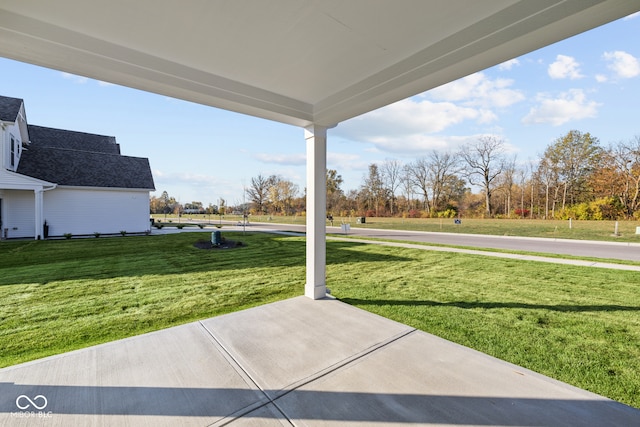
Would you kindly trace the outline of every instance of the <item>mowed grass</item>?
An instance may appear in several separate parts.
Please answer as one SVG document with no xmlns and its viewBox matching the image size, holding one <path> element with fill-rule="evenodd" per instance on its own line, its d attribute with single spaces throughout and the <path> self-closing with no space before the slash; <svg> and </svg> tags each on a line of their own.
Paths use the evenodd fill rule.
<svg viewBox="0 0 640 427">
<path fill-rule="evenodd" d="M 333 295 L 343 301 L 625 403 L 640 408 L 640 273 L 502 259 L 464 254 L 447 253 L 337 241 L 327 241 L 327 283 Z M 0 366 L 4 366 L 303 294 L 305 249 L 304 238 L 261 234 L 223 232 L 225 238 L 244 241 L 244 247 L 227 251 L 205 251 L 192 247 L 196 240 L 210 238 L 210 233 L 185 233 L 171 235 L 49 241 L 1 242 L 0 247 Z"/>
<path fill-rule="evenodd" d="M 563 381 L 636 407 L 640 407 L 640 278 L 640 273 L 495 258 L 472 255 L 387 247 L 372 245 L 329 242 L 328 284 L 334 296 L 345 302 Z M 337 252 L 330 249 L 337 246 L 342 249 Z"/>
<path fill-rule="evenodd" d="M 210 239 L 210 233 L 184 233 L 172 235 L 81 239 L 47 241 L 1 242 L 0 247 L 0 366 L 5 366 L 238 310 L 302 294 L 304 286 L 304 241 L 260 234 L 224 233 L 225 238 L 243 242 L 244 246 L 230 250 L 201 250 L 192 245 L 199 239 Z"/>
</svg>

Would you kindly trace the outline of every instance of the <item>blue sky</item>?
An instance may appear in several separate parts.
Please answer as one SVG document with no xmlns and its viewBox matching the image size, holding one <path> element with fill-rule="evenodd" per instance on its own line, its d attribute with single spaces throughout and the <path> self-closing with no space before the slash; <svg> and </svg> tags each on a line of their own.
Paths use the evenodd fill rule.
<svg viewBox="0 0 640 427">
<path fill-rule="evenodd" d="M 573 129 L 592 133 L 603 145 L 640 136 L 640 13 L 625 18 L 427 92 L 342 123 L 329 131 L 327 166 L 344 176 L 343 190 L 358 189 L 369 164 L 395 158 L 406 164 L 434 149 L 451 150 L 488 134 L 502 138 L 521 164 L 536 159 L 551 142 Z M 0 95 L 23 98 L 30 124 L 115 136 L 124 155 L 149 157 L 158 194 L 165 190 L 181 202 L 201 201 L 206 206 L 223 198 L 231 205 L 243 202 L 243 190 L 254 176 L 275 174 L 298 184 L 301 195 L 305 185 L 305 146 L 302 129 L 118 86 L 0 58 Z"/>
</svg>

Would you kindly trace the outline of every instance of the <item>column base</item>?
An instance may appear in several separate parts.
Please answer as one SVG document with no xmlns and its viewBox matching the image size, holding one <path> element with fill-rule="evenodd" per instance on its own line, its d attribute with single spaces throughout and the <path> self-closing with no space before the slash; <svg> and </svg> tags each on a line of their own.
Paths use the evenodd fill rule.
<svg viewBox="0 0 640 427">
<path fill-rule="evenodd" d="M 321 299 L 325 298 L 327 295 L 327 290 L 326 285 L 321 285 L 315 286 L 307 284 L 305 286 L 305 296 L 314 300 Z"/>
</svg>

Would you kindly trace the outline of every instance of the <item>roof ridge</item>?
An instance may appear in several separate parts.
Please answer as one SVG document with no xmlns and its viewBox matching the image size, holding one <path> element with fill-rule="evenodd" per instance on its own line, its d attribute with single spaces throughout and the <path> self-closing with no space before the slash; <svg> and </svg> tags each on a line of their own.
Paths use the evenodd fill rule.
<svg viewBox="0 0 640 427">
<path fill-rule="evenodd" d="M 113 143 L 117 145 L 116 138 L 116 137 L 112 135 L 107 135 L 88 132 L 82 131 L 71 130 L 53 127 L 47 126 L 28 124 L 29 127 L 35 127 L 45 129 L 55 130 L 65 132 L 71 133 L 82 134 L 97 136 L 113 139 Z"/>
<path fill-rule="evenodd" d="M 91 153 L 111 156 L 132 158 L 141 159 L 149 159 L 146 157 L 126 155 L 118 153 L 112 153 L 100 151 L 83 150 L 79 149 L 59 147 L 39 144 L 38 145 L 30 147 L 25 148 L 25 151 L 47 149 L 64 151 L 86 153 Z"/>
</svg>

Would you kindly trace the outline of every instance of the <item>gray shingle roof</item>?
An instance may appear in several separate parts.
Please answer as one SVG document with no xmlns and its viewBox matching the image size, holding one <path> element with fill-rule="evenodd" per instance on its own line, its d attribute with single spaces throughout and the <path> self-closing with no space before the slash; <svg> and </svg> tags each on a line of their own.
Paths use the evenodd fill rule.
<svg viewBox="0 0 640 427">
<path fill-rule="evenodd" d="M 148 159 L 96 152 L 73 150 L 33 145 L 23 152 L 19 165 L 18 173 L 60 185 L 117 188 L 155 189 L 152 175 Z"/>
<path fill-rule="evenodd" d="M 14 122 L 16 119 L 20 110 L 23 101 L 22 99 L 0 96 L 0 120 L 10 122 Z"/>
<path fill-rule="evenodd" d="M 148 159 L 120 155 L 120 148 L 114 137 L 28 125 L 30 143 L 22 153 L 17 172 L 32 177 L 60 185 L 115 188 L 155 189 L 152 175 Z"/>
<path fill-rule="evenodd" d="M 115 137 L 92 134 L 81 132 L 65 130 L 31 125 L 28 125 L 28 130 L 31 146 L 39 146 L 44 147 L 70 149 L 84 151 L 108 153 L 109 154 L 120 154 L 120 148 L 116 141 Z"/>
</svg>

